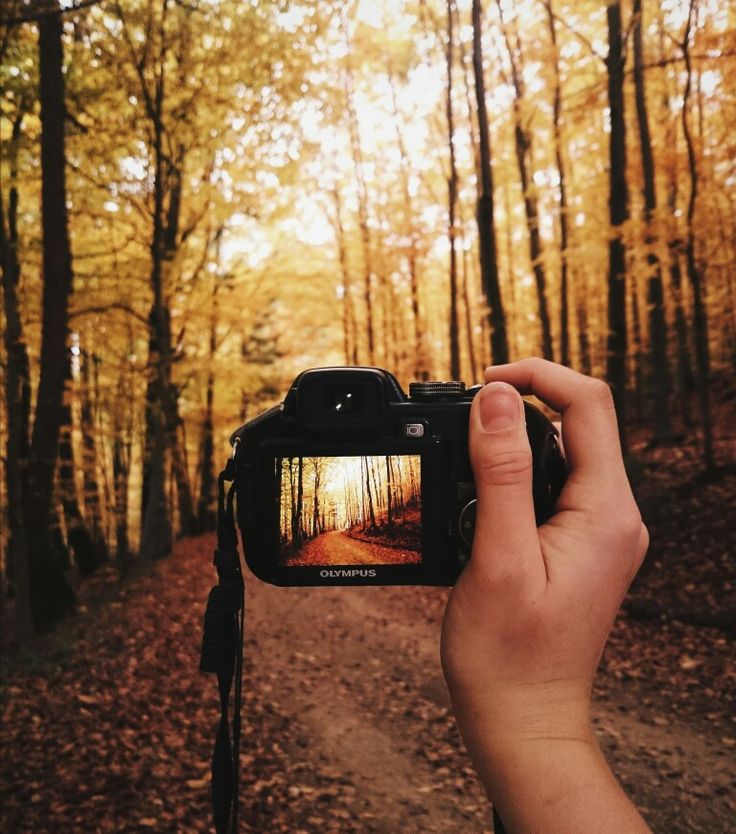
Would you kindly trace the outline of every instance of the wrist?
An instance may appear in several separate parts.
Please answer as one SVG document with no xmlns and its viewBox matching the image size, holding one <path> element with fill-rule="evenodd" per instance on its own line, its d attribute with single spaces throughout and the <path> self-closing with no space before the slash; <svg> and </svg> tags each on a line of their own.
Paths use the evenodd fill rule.
<svg viewBox="0 0 736 834">
<path fill-rule="evenodd" d="M 537 743 L 573 742 L 579 744 L 594 744 L 590 710 L 591 684 L 587 681 L 574 679 L 490 687 L 450 687 L 450 692 L 460 731 L 472 755 L 476 748 L 485 751 L 491 758 L 508 756 L 508 751 L 530 742 Z"/>
<path fill-rule="evenodd" d="M 572 834 L 590 831 L 590 819 L 596 820 L 596 831 L 602 834 L 638 834 L 649 830 L 613 775 L 595 740 L 590 719 L 589 688 L 558 684 L 536 686 L 520 692 L 509 689 L 481 698 L 459 702 L 460 695 L 453 692 L 453 702 L 460 730 L 482 783 L 509 833 Z"/>
</svg>

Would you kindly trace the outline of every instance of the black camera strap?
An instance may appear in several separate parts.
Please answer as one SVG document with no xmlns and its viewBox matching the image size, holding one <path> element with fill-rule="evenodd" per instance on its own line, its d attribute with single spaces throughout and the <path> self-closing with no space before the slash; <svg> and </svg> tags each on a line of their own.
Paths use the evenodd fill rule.
<svg viewBox="0 0 736 834">
<path fill-rule="evenodd" d="M 216 673 L 220 700 L 220 718 L 212 758 L 212 802 L 216 834 L 236 834 L 238 823 L 239 767 L 239 753 L 241 726 L 242 672 L 245 606 L 244 593 L 245 587 L 238 550 L 233 505 L 236 487 L 235 478 L 236 468 L 234 454 L 218 477 L 217 544 L 213 561 L 220 581 L 210 591 L 205 614 L 200 666 L 202 672 Z M 234 679 L 232 727 L 229 718 L 229 702 Z M 232 482 L 226 492 L 225 482 Z"/>
</svg>

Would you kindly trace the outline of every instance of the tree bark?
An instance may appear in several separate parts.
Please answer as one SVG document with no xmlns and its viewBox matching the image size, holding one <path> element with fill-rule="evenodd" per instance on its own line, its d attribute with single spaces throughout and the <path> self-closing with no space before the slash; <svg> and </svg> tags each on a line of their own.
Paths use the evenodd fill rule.
<svg viewBox="0 0 736 834">
<path fill-rule="evenodd" d="M 671 426 L 669 412 L 670 374 L 667 347 L 667 329 L 664 305 L 664 295 L 660 261 L 656 251 L 656 235 L 654 231 L 654 217 L 657 206 L 655 182 L 655 169 L 648 118 L 643 61 L 642 24 L 642 0 L 634 0 L 632 11 L 633 17 L 634 71 L 635 97 L 642 165 L 646 259 L 649 273 L 647 279 L 647 297 L 649 324 L 649 363 L 648 374 L 652 397 L 654 439 L 658 442 L 666 442 L 671 437 Z"/>
<path fill-rule="evenodd" d="M 683 94 L 682 115 L 682 123 L 687 152 L 690 181 L 690 194 L 686 216 L 685 256 L 687 272 L 693 295 L 693 329 L 697 370 L 697 389 L 703 439 L 703 462 L 706 472 L 714 472 L 715 465 L 709 395 L 710 360 L 708 341 L 708 320 L 705 299 L 705 277 L 704 270 L 696 261 L 694 222 L 699 182 L 694 146 L 688 120 L 688 109 L 692 83 L 692 69 L 689 45 L 693 16 L 697 11 L 697 0 L 690 0 L 687 22 L 681 46 L 686 67 L 686 86 Z"/>
<path fill-rule="evenodd" d="M 196 528 L 198 533 L 214 530 L 216 523 L 216 510 L 217 502 L 214 463 L 214 420 L 213 416 L 214 406 L 214 362 L 217 349 L 217 328 L 219 316 L 219 304 L 218 300 L 219 278 L 214 274 L 211 304 L 209 342 L 209 351 L 207 367 L 205 408 L 202 424 L 200 446 L 200 482 Z"/>
<path fill-rule="evenodd" d="M 569 326 L 568 251 L 569 244 L 568 209 L 566 175 L 562 151 L 563 145 L 561 125 L 561 84 L 559 66 L 559 52 L 557 43 L 555 18 L 551 0 L 547 0 L 545 6 L 547 11 L 548 25 L 553 54 L 552 59 L 554 75 L 553 114 L 553 131 L 555 150 L 555 158 L 559 179 L 558 191 L 559 195 L 560 259 L 560 364 L 571 366 Z"/>
<path fill-rule="evenodd" d="M 29 461 L 30 402 L 31 398 L 29 358 L 24 336 L 18 294 L 21 271 L 18 247 L 17 217 L 18 213 L 17 152 L 24 113 L 21 109 L 13 121 L 9 150 L 9 191 L 6 229 L 4 196 L 0 192 L 0 254 L 5 320 L 4 337 L 5 359 L 5 397 L 7 420 L 7 435 L 5 469 L 7 492 L 9 538 L 7 554 L 7 567 L 15 600 L 17 640 L 22 644 L 27 643 L 34 631 L 30 601 L 28 545 L 23 513 L 24 493 L 27 489 L 27 476 Z"/>
<path fill-rule="evenodd" d="M 523 77 L 517 62 L 516 53 L 520 53 L 520 44 L 517 33 L 515 49 L 511 44 L 506 25 L 504 21 L 501 0 L 497 1 L 502 30 L 509 58 L 514 96 L 513 106 L 515 151 L 521 186 L 527 228 L 530 260 L 537 295 L 538 311 L 541 330 L 541 347 L 544 358 L 553 360 L 552 338 L 546 293 L 546 277 L 543 261 L 544 257 L 542 241 L 540 236 L 538 210 L 533 179 L 533 167 L 531 161 L 532 147 L 531 136 L 523 122 L 522 110 L 524 101 L 524 88 Z"/>
<path fill-rule="evenodd" d="M 351 66 L 346 62 L 343 77 L 346 106 L 351 148 L 357 189 L 358 205 L 358 220 L 362 246 L 363 264 L 363 294 L 366 317 L 367 363 L 371 365 L 375 362 L 375 337 L 373 315 L 373 271 L 371 239 L 368 218 L 368 194 L 365 179 L 358 119 L 353 100 L 353 79 Z"/>
<path fill-rule="evenodd" d="M 418 234 L 415 219 L 415 214 L 410 190 L 409 159 L 400 124 L 400 117 L 392 69 L 389 63 L 388 71 L 391 88 L 394 120 L 400 159 L 400 174 L 406 227 L 409 239 L 407 254 L 411 294 L 414 359 L 413 358 L 413 373 L 416 380 L 427 379 L 429 374 L 424 339 L 421 315 L 418 258 Z"/>
<path fill-rule="evenodd" d="M 460 379 L 459 321 L 456 239 L 456 218 L 458 179 L 455 155 L 453 109 L 452 95 L 454 50 L 453 13 L 453 0 L 447 0 L 447 31 L 446 58 L 447 77 L 446 100 L 446 111 L 450 170 L 448 178 L 448 238 L 450 253 L 449 275 L 450 293 L 449 336 L 450 360 L 449 369 L 450 379 Z"/>
<path fill-rule="evenodd" d="M 71 353 L 67 348 L 66 355 L 65 387 L 58 453 L 58 485 L 67 533 L 67 539 L 77 567 L 82 576 L 89 576 L 99 567 L 102 561 L 81 511 L 79 503 L 75 474 L 76 468 L 72 438 L 73 430 L 72 402 L 73 392 L 73 382 L 71 364 Z"/>
<path fill-rule="evenodd" d="M 335 211 L 334 218 L 334 227 L 338 252 L 338 256 L 341 272 L 343 292 L 342 302 L 343 318 L 343 338 L 345 361 L 348 365 L 359 365 L 356 325 L 353 301 L 352 283 L 348 261 L 344 225 L 343 227 L 341 200 L 338 188 L 335 184 L 332 193 Z"/>
<path fill-rule="evenodd" d="M 479 138 L 480 190 L 477 207 L 481 275 L 484 293 L 489 306 L 488 321 L 491 333 L 491 354 L 493 363 L 501 364 L 509 361 L 506 321 L 501 294 L 498 270 L 494 212 L 493 178 L 491 164 L 490 134 L 488 125 L 482 55 L 481 0 L 472 0 L 473 41 L 473 65 L 479 128 Z"/>
<path fill-rule="evenodd" d="M 41 199 L 43 243 L 42 267 L 43 278 L 40 374 L 30 452 L 27 490 L 24 497 L 24 515 L 28 545 L 30 596 L 34 624 L 37 631 L 45 631 L 75 607 L 75 595 L 64 574 L 50 538 L 53 485 L 60 429 L 62 423 L 69 299 L 72 289 L 72 266 L 66 202 L 65 167 L 66 163 L 64 127 L 65 121 L 62 26 L 58 2 L 47 3 L 48 11 L 38 21 L 39 43 L 42 192 Z"/>
<path fill-rule="evenodd" d="M 96 365 L 98 358 L 87 350 L 83 350 L 81 356 L 81 404 L 80 413 L 83 448 L 83 462 L 84 504 L 91 537 L 100 560 L 105 561 L 110 557 L 105 534 L 105 520 L 103 516 L 103 505 L 98 475 L 98 453 L 96 415 L 97 409 L 95 380 L 97 373 Z"/>
<path fill-rule="evenodd" d="M 609 215 L 610 227 L 608 281 L 608 324 L 606 378 L 611 386 L 618 417 L 619 432 L 622 448 L 626 451 L 626 368 L 627 346 L 626 307 L 626 256 L 621 227 L 629 218 L 626 172 L 625 123 L 624 116 L 624 59 L 622 45 L 621 0 L 612 0 L 607 7 L 607 15 L 609 50 L 606 61 L 608 73 L 608 99 L 610 114 L 609 158 L 610 172 Z"/>
</svg>

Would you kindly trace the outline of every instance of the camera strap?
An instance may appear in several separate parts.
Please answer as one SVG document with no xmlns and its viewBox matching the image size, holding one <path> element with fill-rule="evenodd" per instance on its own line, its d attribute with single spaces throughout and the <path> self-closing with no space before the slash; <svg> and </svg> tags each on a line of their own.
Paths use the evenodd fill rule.
<svg viewBox="0 0 736 834">
<path fill-rule="evenodd" d="M 237 834 L 239 780 L 239 752 L 241 725 L 242 673 L 245 604 L 244 595 L 245 587 L 238 550 L 233 505 L 236 488 L 235 477 L 236 470 L 234 455 L 218 477 L 217 543 L 213 561 L 218 575 L 218 584 L 211 589 L 206 608 L 199 670 L 217 674 L 220 704 L 220 716 L 211 762 L 213 815 L 216 834 Z M 234 680 L 232 726 L 229 719 L 229 702 Z M 232 482 L 226 492 L 225 482 Z"/>
</svg>

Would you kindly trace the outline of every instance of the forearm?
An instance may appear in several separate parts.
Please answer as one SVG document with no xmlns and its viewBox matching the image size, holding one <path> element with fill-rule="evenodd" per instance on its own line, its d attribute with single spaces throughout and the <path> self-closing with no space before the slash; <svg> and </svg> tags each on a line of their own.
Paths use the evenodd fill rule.
<svg viewBox="0 0 736 834">
<path fill-rule="evenodd" d="M 592 736 L 588 739 L 523 740 L 505 750 L 497 749 L 490 755 L 487 750 L 474 757 L 479 775 L 509 834 L 591 834 L 643 834 L 650 830 L 613 775 Z"/>
</svg>

